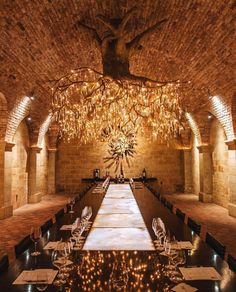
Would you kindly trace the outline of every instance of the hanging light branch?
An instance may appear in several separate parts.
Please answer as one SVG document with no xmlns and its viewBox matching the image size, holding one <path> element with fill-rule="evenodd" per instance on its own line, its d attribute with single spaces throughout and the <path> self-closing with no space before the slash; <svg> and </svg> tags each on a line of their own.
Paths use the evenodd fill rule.
<svg viewBox="0 0 236 292">
<path fill-rule="evenodd" d="M 134 37 L 131 41 L 127 42 L 127 36 L 126 27 L 129 20 L 137 11 L 136 6 L 126 13 L 122 19 L 116 21 L 116 25 L 113 25 L 113 20 L 102 15 L 98 15 L 98 20 L 110 30 L 109 34 L 104 37 L 100 37 L 96 29 L 80 21 L 77 22 L 77 26 L 90 32 L 97 44 L 101 50 L 103 69 L 103 73 L 87 67 L 82 67 L 75 70 L 57 80 L 52 81 L 53 92 L 52 103 L 52 112 L 60 126 L 61 135 L 68 141 L 75 139 L 82 143 L 86 143 L 95 140 L 103 140 L 103 130 L 109 128 L 113 129 L 110 134 L 122 131 L 137 130 L 145 125 L 151 126 L 153 136 L 158 137 L 163 140 L 167 140 L 170 135 L 176 135 L 182 126 L 181 121 L 183 112 L 181 108 L 179 88 L 180 84 L 179 80 L 173 81 L 162 81 L 154 80 L 141 76 L 136 76 L 130 73 L 130 57 L 134 52 L 140 48 L 142 39 L 149 36 L 163 25 L 167 20 L 163 19 Z"/>
</svg>

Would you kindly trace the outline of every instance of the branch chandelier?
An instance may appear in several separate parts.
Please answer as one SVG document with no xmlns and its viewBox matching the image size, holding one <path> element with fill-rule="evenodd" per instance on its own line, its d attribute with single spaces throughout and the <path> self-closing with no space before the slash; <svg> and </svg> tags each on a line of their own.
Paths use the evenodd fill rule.
<svg viewBox="0 0 236 292">
<path fill-rule="evenodd" d="M 104 140 L 103 130 L 108 128 L 112 129 L 111 134 L 117 132 L 124 128 L 136 130 L 143 127 L 148 126 L 152 129 L 153 136 L 165 140 L 174 135 L 179 131 L 180 125 L 179 121 L 182 115 L 182 111 L 180 106 L 178 89 L 179 84 L 170 83 L 164 84 L 156 82 L 143 82 L 134 80 L 122 79 L 115 79 L 105 76 L 90 69 L 78 69 L 69 75 L 59 80 L 56 85 L 56 89 L 53 96 L 53 113 L 60 126 L 60 130 L 66 140 L 70 141 L 77 138 L 82 144 L 96 140 Z"/>
<path fill-rule="evenodd" d="M 161 82 L 156 80 L 152 80 L 145 77 L 133 75 L 130 71 L 130 56 L 142 47 L 141 42 L 143 38 L 148 36 L 166 22 L 165 19 L 158 22 L 141 33 L 128 42 L 127 38 L 126 25 L 130 18 L 138 10 L 135 8 L 131 8 L 122 19 L 108 19 L 104 16 L 98 14 L 97 18 L 108 30 L 105 37 L 100 38 L 98 32 L 93 28 L 81 21 L 77 22 L 77 26 L 91 33 L 98 46 L 100 46 L 103 68 L 103 74 L 91 68 L 84 67 L 73 70 L 67 75 L 53 82 L 52 94 L 53 92 L 52 112 L 59 124 L 60 128 L 61 134 L 65 140 L 70 141 L 75 139 L 81 143 L 86 143 L 94 141 L 103 141 L 115 143 L 115 139 L 119 139 L 119 135 L 123 136 L 127 133 L 133 132 L 134 135 L 145 127 L 149 127 L 154 137 L 163 140 L 168 140 L 171 136 L 175 136 L 182 127 L 181 121 L 183 114 L 180 103 L 180 81 L 175 81 Z"/>
</svg>

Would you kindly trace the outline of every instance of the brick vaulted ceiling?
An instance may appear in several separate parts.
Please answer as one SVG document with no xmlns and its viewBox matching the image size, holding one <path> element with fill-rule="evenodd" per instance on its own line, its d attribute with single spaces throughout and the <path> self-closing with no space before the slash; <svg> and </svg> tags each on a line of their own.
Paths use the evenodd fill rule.
<svg viewBox="0 0 236 292">
<path fill-rule="evenodd" d="M 207 91 L 218 94 L 227 99 L 231 98 L 235 90 L 235 21 L 236 2 L 231 0 L 137 0 L 36 0 L 0 0 L 0 89 L 5 95 L 9 104 L 9 109 L 12 109 L 17 99 L 29 94 L 33 89 L 38 99 L 32 109 L 32 116 L 41 123 L 50 108 L 50 93 L 46 81 L 58 78 L 79 67 L 88 66 L 102 72 L 102 66 L 100 50 L 91 34 L 82 27 L 77 25 L 78 21 L 82 21 L 90 26 L 96 28 L 100 36 L 106 35 L 106 29 L 96 17 L 99 13 L 111 18 L 120 18 L 131 8 L 137 5 L 138 11 L 130 20 L 127 26 L 130 39 L 163 18 L 167 17 L 168 21 L 149 37 L 142 39 L 143 48 L 133 55 L 131 62 L 131 70 L 134 74 L 161 80 L 172 80 L 191 81 L 193 88 L 203 89 L 200 95 L 189 93 L 190 104 L 199 107 L 203 100 L 207 101 Z"/>
</svg>

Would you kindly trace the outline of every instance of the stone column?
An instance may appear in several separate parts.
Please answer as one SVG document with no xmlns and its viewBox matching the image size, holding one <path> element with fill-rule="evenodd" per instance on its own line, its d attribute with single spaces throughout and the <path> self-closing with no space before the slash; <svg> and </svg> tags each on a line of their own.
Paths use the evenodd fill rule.
<svg viewBox="0 0 236 292">
<path fill-rule="evenodd" d="M 12 216 L 13 212 L 13 206 L 11 205 L 12 185 L 12 149 L 14 145 L 15 144 L 3 142 L 0 142 L 0 219 L 8 218 L 8 217 Z"/>
<path fill-rule="evenodd" d="M 56 164 L 55 166 L 56 160 L 56 153 L 57 149 L 48 149 L 48 183 L 48 193 L 51 194 L 55 194 L 56 190 L 55 189 L 55 185 L 56 183 L 55 178 L 56 172 L 55 174 L 56 168 Z"/>
<path fill-rule="evenodd" d="M 212 168 L 213 170 L 212 161 L 212 149 L 210 145 L 202 145 L 197 147 L 199 151 L 200 173 L 200 187 L 199 200 L 203 202 L 212 202 L 212 183 L 213 185 L 212 178 L 213 173 Z"/>
<path fill-rule="evenodd" d="M 226 143 L 228 146 L 228 184 L 229 198 L 228 211 L 230 216 L 236 217 L 236 139 L 235 139 L 231 141 L 227 141 Z"/>
<path fill-rule="evenodd" d="M 37 187 L 37 153 L 40 153 L 41 150 L 42 149 L 36 146 L 32 146 L 30 147 L 29 156 L 29 164 L 28 183 L 28 203 L 36 203 L 40 201 L 41 201 L 41 196 L 42 196 L 40 192 L 38 192 Z"/>
<path fill-rule="evenodd" d="M 192 158 L 191 149 L 183 149 L 184 161 L 184 192 L 187 193 L 191 193 L 192 191 Z"/>
</svg>

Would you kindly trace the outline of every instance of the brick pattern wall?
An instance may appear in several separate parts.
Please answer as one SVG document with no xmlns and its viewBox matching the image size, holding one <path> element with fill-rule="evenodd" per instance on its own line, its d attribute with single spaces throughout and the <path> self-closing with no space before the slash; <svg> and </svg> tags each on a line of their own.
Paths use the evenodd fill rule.
<svg viewBox="0 0 236 292">
<path fill-rule="evenodd" d="M 212 156 L 213 162 L 213 202 L 224 207 L 228 206 L 229 197 L 228 190 L 228 148 L 224 141 L 227 140 L 223 129 L 219 122 L 215 118 L 212 123 L 211 130 L 211 134 L 210 141 L 213 148 Z"/>
<path fill-rule="evenodd" d="M 8 115 L 7 108 L 7 102 L 4 95 L 0 92 L 0 140 L 3 140 L 5 137 L 6 128 Z"/>
<path fill-rule="evenodd" d="M 178 185 L 183 185 L 183 158 L 178 150 L 161 145 L 158 141 L 154 142 L 148 141 L 148 135 L 140 135 L 137 140 L 138 144 L 137 149 L 136 147 L 137 152 L 130 168 L 126 166 L 124 168 L 125 177 L 138 177 L 142 172 L 143 168 L 146 169 L 148 176 L 158 177 L 163 183 L 163 188 L 164 192 L 169 193 L 174 192 Z M 104 143 L 98 143 L 95 145 L 84 145 L 79 147 L 75 144 L 68 144 L 61 142 L 58 147 L 56 173 L 56 181 L 57 189 L 79 190 L 81 177 L 92 177 L 93 168 L 99 168 L 102 177 L 108 170 L 113 177 L 115 175 L 113 169 L 106 169 L 103 159 L 103 157 L 107 156 L 107 145 Z"/>
<path fill-rule="evenodd" d="M 236 138 L 236 93 L 235 93 L 232 99 L 232 106 L 231 110 L 232 114 L 233 125 L 234 131 L 234 135 Z"/>
<path fill-rule="evenodd" d="M 53 115 L 49 114 L 41 125 L 39 130 L 38 141 L 37 143 L 38 147 L 42 147 L 44 137 L 48 130 L 51 122 L 52 116 Z"/>
<path fill-rule="evenodd" d="M 201 136 L 198 125 L 192 114 L 188 113 L 186 113 L 186 118 L 193 133 L 196 138 L 197 145 L 200 145 L 201 143 Z"/>
<path fill-rule="evenodd" d="M 234 138 L 234 134 L 232 118 L 231 112 L 230 105 L 223 100 L 220 96 L 213 96 L 211 99 L 211 104 L 212 112 L 215 116 L 220 122 L 225 132 L 226 136 L 228 140 L 232 140 Z"/>
<path fill-rule="evenodd" d="M 12 140 L 15 134 L 18 127 L 21 122 L 29 112 L 30 106 L 30 99 L 26 96 L 25 96 L 17 103 L 11 112 L 8 119 L 7 129 L 6 134 L 6 138 L 5 138 L 7 142 L 12 142 Z"/>
</svg>

